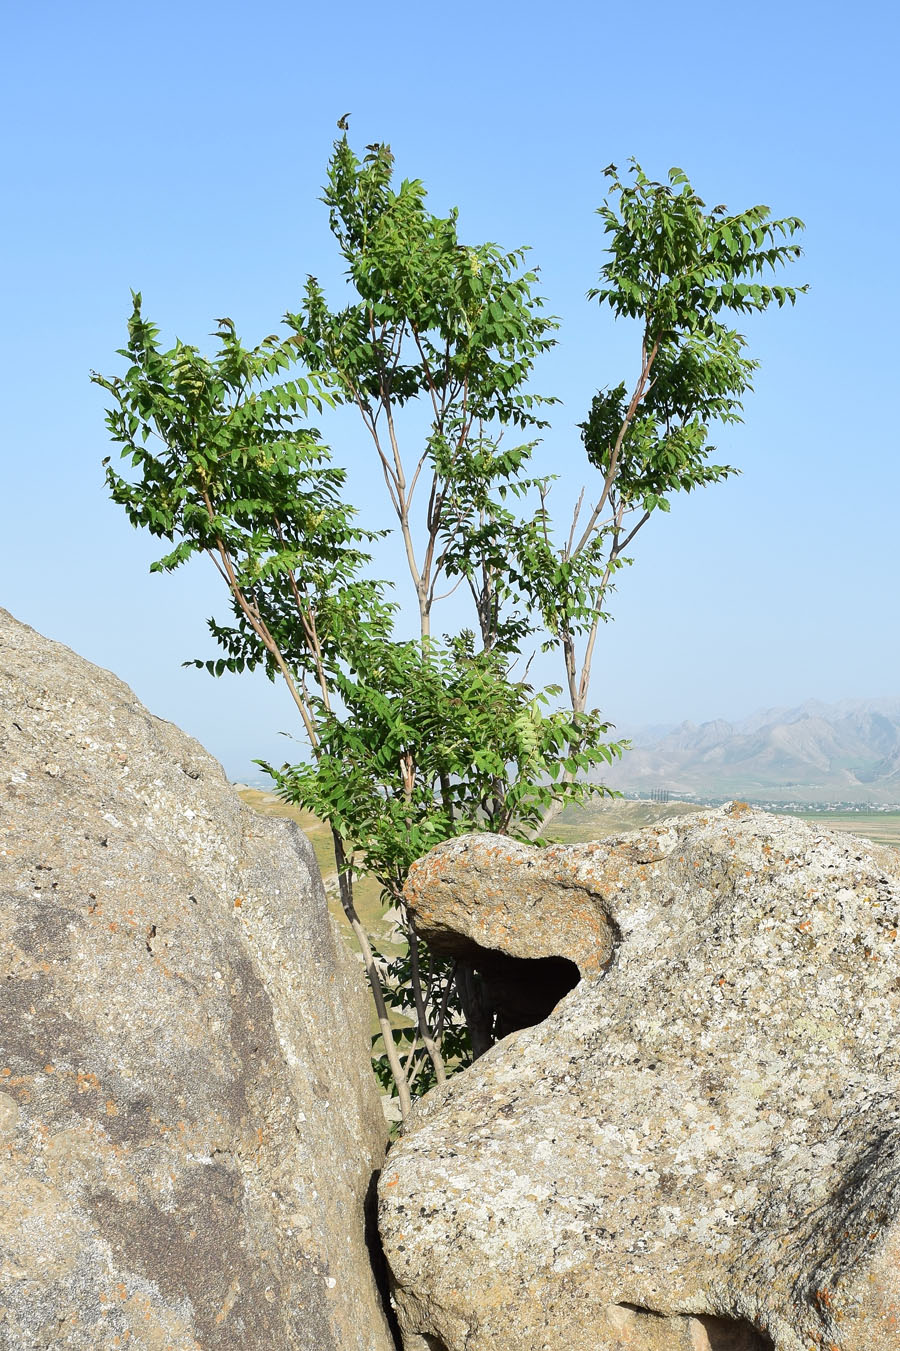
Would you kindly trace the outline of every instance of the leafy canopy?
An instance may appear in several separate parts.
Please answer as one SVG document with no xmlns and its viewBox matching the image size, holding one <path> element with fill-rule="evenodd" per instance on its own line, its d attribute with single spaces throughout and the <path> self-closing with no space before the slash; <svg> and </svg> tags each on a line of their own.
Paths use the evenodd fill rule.
<svg viewBox="0 0 900 1351">
<path fill-rule="evenodd" d="M 557 321 L 546 313 L 526 251 L 461 241 L 455 212 L 436 216 L 416 178 L 395 185 L 390 147 L 370 144 L 359 158 L 344 135 L 335 144 L 324 193 L 332 233 L 345 263 L 350 302 L 333 310 L 316 278 L 309 276 L 299 306 L 284 317 L 288 333 L 246 349 L 229 319 L 218 320 L 212 357 L 181 341 L 165 350 L 134 293 L 123 376 L 93 377 L 112 397 L 106 425 L 131 467 L 121 474 L 105 460 L 108 489 L 134 524 L 167 543 L 153 570 L 175 570 L 199 553 L 213 561 L 227 591 L 230 615 L 207 623 L 222 656 L 194 662 L 216 676 L 260 666 L 286 683 L 307 733 L 309 759 L 269 770 L 280 792 L 330 823 L 342 902 L 362 951 L 381 1027 L 375 1067 L 408 1113 L 412 1092 L 444 1079 L 446 1055 L 463 1064 L 469 1052 L 460 1011 L 475 978 L 425 951 L 402 895 L 410 863 L 437 843 L 461 832 L 483 829 L 534 839 L 563 805 L 604 790 L 586 777 L 621 751 L 588 697 L 598 632 L 637 534 L 677 496 L 738 472 L 714 460 L 713 426 L 738 422 L 755 367 L 734 317 L 794 303 L 800 291 L 777 280 L 782 268 L 800 256 L 798 218 L 772 219 L 768 207 L 707 209 L 680 168 L 656 183 L 632 160 L 625 176 L 610 164 L 601 216 L 609 249 L 590 297 L 637 329 L 633 376 L 600 387 L 579 427 L 588 477 L 566 529 L 558 530 L 551 509 L 554 475 L 531 468 L 553 399 L 532 390 L 535 365 L 556 341 Z M 360 527 L 346 478 L 310 419 L 340 404 L 356 409 L 383 477 L 396 526 L 399 572 L 407 570 L 419 615 L 416 633 L 406 632 L 393 587 L 372 575 L 371 546 L 385 534 Z M 356 914 L 352 882 L 363 872 L 374 875 L 397 913 L 407 946 L 401 957 L 380 955 Z M 536 690 L 513 670 L 534 641 L 560 654 L 565 684 Z M 436 641 L 432 613 L 458 585 L 471 594 L 473 624 Z M 414 1024 L 392 1027 L 385 998 Z"/>
</svg>

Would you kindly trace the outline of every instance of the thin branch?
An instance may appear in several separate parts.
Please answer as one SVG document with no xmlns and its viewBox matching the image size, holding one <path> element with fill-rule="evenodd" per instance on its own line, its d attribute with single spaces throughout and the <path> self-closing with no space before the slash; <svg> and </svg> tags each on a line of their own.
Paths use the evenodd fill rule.
<svg viewBox="0 0 900 1351">
<path fill-rule="evenodd" d="M 574 510 L 570 532 L 565 551 L 564 557 L 567 561 L 571 556 L 576 527 L 583 504 L 586 488 L 583 486 Z"/>
<path fill-rule="evenodd" d="M 411 910 L 404 904 L 408 933 L 410 961 L 410 975 L 418 1022 L 419 1035 L 434 1066 L 437 1083 L 442 1085 L 446 1080 L 446 1070 L 444 1061 L 439 1048 L 430 1032 L 422 991 L 418 952 L 418 937 L 414 919 Z"/>
<path fill-rule="evenodd" d="M 649 354 L 643 349 L 641 373 L 631 397 L 625 417 L 619 429 L 612 451 L 600 498 L 574 551 L 575 555 L 579 554 L 588 542 L 609 495 L 616 477 L 621 450 L 624 439 L 639 405 L 647 391 L 649 375 L 660 345 L 657 338 Z"/>
<path fill-rule="evenodd" d="M 270 653 L 284 679 L 293 700 L 300 713 L 311 746 L 314 752 L 318 745 L 318 737 L 311 713 L 298 689 L 281 651 L 261 617 L 256 606 L 251 605 L 237 579 L 236 573 L 223 539 L 216 532 L 215 541 L 228 584 L 233 596 L 259 639 Z M 215 522 L 215 514 L 207 491 L 204 487 L 202 494 L 211 523 Z"/>
<path fill-rule="evenodd" d="M 417 1051 L 419 1047 L 419 1039 L 418 1030 L 414 1034 L 410 1048 L 403 1065 L 404 1075 L 408 1077 L 410 1069 L 413 1063 Z"/>
<path fill-rule="evenodd" d="M 452 596 L 465 579 L 462 573 L 459 578 L 450 591 L 443 593 L 437 597 L 433 593 L 433 588 L 436 583 L 437 577 L 441 575 L 442 567 L 446 554 L 443 554 L 438 560 L 432 585 L 432 590 L 429 596 L 429 608 L 431 608 L 434 604 Z"/>
<path fill-rule="evenodd" d="M 410 328 L 422 362 L 427 381 L 434 412 L 435 422 L 441 427 L 446 406 L 439 403 L 436 387 L 432 375 L 430 366 L 422 344 L 419 332 L 415 325 L 411 323 Z"/>
<path fill-rule="evenodd" d="M 378 415 L 372 416 L 360 396 L 354 392 L 354 397 L 366 427 L 371 436 L 380 460 L 385 481 L 395 513 L 399 516 L 401 509 L 395 479 L 394 471 L 387 456 L 382 447 L 376 424 Z"/>
<path fill-rule="evenodd" d="M 572 706 L 574 711 L 583 712 L 586 705 L 591 673 L 593 656 L 601 615 L 601 608 L 613 570 L 614 564 L 620 551 L 619 535 L 625 511 L 625 503 L 620 501 L 617 505 L 613 529 L 613 544 L 601 580 L 594 593 L 593 601 L 594 617 L 589 631 L 578 684 L 577 697 Z"/>
<path fill-rule="evenodd" d="M 541 482 L 539 486 L 539 493 L 541 504 L 541 525 L 545 544 L 549 549 L 550 543 L 548 528 L 548 515 L 546 505 L 550 490 L 550 486 L 545 482 Z"/>
<path fill-rule="evenodd" d="M 317 630 L 314 613 L 310 607 L 306 605 L 300 594 L 292 568 L 287 573 L 296 605 L 307 640 L 307 644 L 316 666 L 317 679 L 326 711 L 331 713 L 330 691 L 324 668 L 323 656 Z M 282 549 L 286 549 L 281 523 L 274 517 L 276 530 Z"/>
<path fill-rule="evenodd" d="M 436 1040 L 439 1046 L 442 1046 L 450 997 L 456 973 L 456 962 L 455 960 L 448 974 L 439 1008 L 436 1030 Z"/>
<path fill-rule="evenodd" d="M 651 516 L 651 511 L 645 511 L 641 518 L 622 543 L 617 545 L 615 551 L 615 556 L 622 552 L 631 542 L 639 531 L 649 520 Z"/>
</svg>

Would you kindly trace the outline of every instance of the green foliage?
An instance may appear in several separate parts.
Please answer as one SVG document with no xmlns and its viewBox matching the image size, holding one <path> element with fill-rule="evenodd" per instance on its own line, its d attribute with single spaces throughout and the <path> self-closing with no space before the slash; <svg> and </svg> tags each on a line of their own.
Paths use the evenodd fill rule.
<svg viewBox="0 0 900 1351">
<path fill-rule="evenodd" d="M 471 1042 L 467 1026 L 460 1012 L 455 983 L 457 962 L 434 954 L 418 939 L 420 980 L 429 1026 L 433 1027 L 444 1059 L 450 1071 L 468 1066 L 472 1060 Z M 400 956 L 388 957 L 379 954 L 379 967 L 391 1010 L 412 1020 L 410 1025 L 393 1027 L 392 1038 L 395 1050 L 402 1059 L 412 1089 L 417 1097 L 438 1083 L 434 1062 L 414 1030 L 417 1013 L 413 992 L 413 969 L 409 947 Z M 373 1037 L 373 1069 L 379 1083 L 387 1093 L 396 1094 L 396 1086 L 387 1052 L 383 1049 L 383 1033 Z"/>
<path fill-rule="evenodd" d="M 710 461 L 716 447 L 708 442 L 712 424 L 738 422 L 757 362 L 745 356 L 746 339 L 721 319 L 729 313 L 750 313 L 794 303 L 801 290 L 765 279 L 802 254 L 794 238 L 804 226 L 796 217 L 772 220 L 768 207 L 759 205 L 733 215 L 721 204 L 708 213 L 682 169 L 671 169 L 666 184 L 653 182 L 632 159 L 630 181 L 624 181 L 613 164 L 605 170 L 612 196 L 598 209 L 608 237 L 609 256 L 589 297 L 610 308 L 615 318 L 636 321 L 640 331 L 640 366 L 631 390 L 625 381 L 598 391 L 580 428 L 588 464 L 598 472 L 600 482 L 595 503 L 583 519 L 584 494 L 576 507 L 566 543 L 554 546 L 549 537 L 545 493 L 528 531 L 516 530 L 508 540 L 512 548 L 518 540 L 517 571 L 521 588 L 539 610 L 552 641 L 562 649 L 573 709 L 585 707 L 598 624 L 608 617 L 606 606 L 618 569 L 632 561 L 626 551 L 655 511 L 670 511 L 672 495 L 720 481 L 739 471 Z M 580 669 L 575 647 L 578 636 L 584 639 Z"/>
<path fill-rule="evenodd" d="M 485 829 L 530 840 L 539 831 L 547 811 L 561 795 L 575 802 L 598 790 L 581 781 L 558 787 L 560 764 L 582 773 L 611 760 L 614 750 L 600 739 L 609 730 L 596 713 L 578 716 L 546 707 L 558 688 L 535 693 L 525 682 L 512 680 L 497 650 L 475 651 L 473 634 L 464 633 L 445 648 L 420 642 L 366 644 L 349 653 L 350 669 L 334 673 L 340 712 L 329 711 L 319 699 L 315 705 L 320 739 L 316 761 L 279 769 L 266 766 L 284 796 L 334 824 L 354 846 L 356 867 L 377 877 L 389 899 L 398 902 L 409 867 L 435 845 L 455 835 Z"/>
<path fill-rule="evenodd" d="M 315 428 L 297 425 L 299 418 L 331 401 L 313 374 L 273 384 L 273 378 L 297 364 L 296 343 L 270 337 L 254 349 L 243 348 L 229 319 L 219 320 L 216 336 L 221 346 L 211 360 L 183 342 L 164 352 L 158 345 L 158 329 L 143 318 L 141 294 L 134 294 L 127 346 L 118 353 L 130 363 L 125 377 L 93 377 L 114 396 L 106 426 L 134 472 L 126 479 L 104 460 L 110 495 L 125 509 L 131 523 L 174 545 L 151 566 L 153 571 L 172 571 L 198 553 L 207 553 L 229 586 L 234 624 L 207 623 L 227 657 L 195 664 L 215 675 L 263 666 L 273 680 L 285 662 L 296 678 L 318 677 L 320 665 L 336 662 L 349 633 L 388 633 L 392 608 L 384 599 L 384 587 L 363 575 L 370 560 L 366 547 L 376 536 L 354 525 L 355 510 L 344 501 L 346 473 L 333 463 Z M 315 643 L 307 631 L 314 615 Z"/>
<path fill-rule="evenodd" d="M 604 172 L 618 201 L 617 208 L 607 201 L 598 210 L 608 236 L 609 259 L 600 272 L 601 286 L 590 291 L 589 296 L 609 305 L 616 317 L 637 318 L 642 324 L 648 344 L 676 340 L 684 333 L 709 334 L 716 326 L 715 316 L 723 310 L 749 313 L 796 300 L 798 289 L 765 283 L 759 279 L 801 256 L 801 249 L 792 239 L 804 226 L 796 216 L 771 221 L 769 207 L 758 205 L 733 215 L 721 204 L 708 213 L 682 169 L 671 168 L 666 185 L 649 180 L 637 162 L 631 159 L 632 183 L 623 182 L 612 164 Z"/>
<path fill-rule="evenodd" d="M 229 617 L 207 621 L 222 656 L 194 662 L 216 676 L 260 666 L 285 681 L 307 733 L 310 757 L 297 765 L 266 766 L 282 794 L 331 824 L 343 905 L 360 943 L 380 1020 L 375 1070 L 408 1112 L 411 1090 L 422 1091 L 470 1056 L 451 964 L 426 952 L 403 900 L 403 884 L 413 861 L 454 834 L 485 829 L 533 840 L 563 805 L 606 791 L 586 778 L 623 749 L 604 740 L 610 725 L 587 703 L 596 638 L 619 570 L 637 533 L 678 494 L 722 480 L 737 471 L 712 461 L 711 427 L 738 421 L 756 364 L 726 317 L 794 303 L 798 291 L 772 279 L 797 254 L 798 219 L 771 220 L 765 206 L 730 215 L 721 205 L 708 212 L 680 169 L 656 184 L 633 162 L 627 180 L 609 166 L 610 197 L 600 209 L 610 249 L 592 297 L 638 328 L 637 376 L 599 390 L 579 431 L 596 487 L 582 492 L 565 536 L 558 538 L 550 509 L 553 478 L 530 468 L 546 412 L 555 402 L 530 388 L 535 362 L 557 341 L 524 251 L 461 242 L 455 212 L 435 216 L 418 179 L 394 184 L 391 150 L 374 144 L 358 159 L 344 134 L 334 145 L 325 192 L 331 229 L 346 264 L 351 303 L 333 311 L 315 277 L 308 279 L 299 309 L 285 316 L 288 334 L 245 349 L 230 320 L 219 320 L 212 358 L 181 342 L 164 351 L 135 294 L 122 377 L 93 376 L 112 396 L 107 425 L 130 467 L 121 475 L 106 460 L 109 491 L 132 521 L 169 545 L 153 569 L 172 571 L 200 552 L 210 557 L 228 590 Z M 308 419 L 338 404 L 356 408 L 383 474 L 418 611 L 417 634 L 398 632 L 401 613 L 388 585 L 372 577 L 370 548 L 377 535 L 358 526 L 345 475 Z M 377 878 L 407 947 L 399 957 L 378 953 L 356 916 L 351 884 L 362 872 Z M 561 653 L 566 685 L 536 689 L 514 670 L 532 642 Z M 465 585 L 476 625 L 437 642 L 431 617 L 443 594 Z M 392 1027 L 387 1005 L 414 1022 Z"/>
<path fill-rule="evenodd" d="M 631 183 L 622 183 L 614 166 L 605 170 L 618 205 L 606 203 L 598 210 L 610 239 L 610 259 L 600 271 L 602 285 L 588 292 L 620 318 L 638 319 L 642 328 L 642 370 L 634 406 L 629 403 L 625 383 L 596 395 L 582 433 L 589 462 L 605 476 L 615 473 L 615 496 L 644 510 L 668 509 L 667 495 L 717 481 L 737 471 L 707 462 L 715 448 L 706 444 L 711 422 L 739 422 L 743 398 L 758 363 L 743 356 L 746 340 L 717 317 L 724 312 L 749 313 L 796 302 L 797 288 L 767 284 L 760 278 L 799 257 L 801 249 L 792 239 L 803 226 L 796 217 L 772 221 L 765 205 L 732 215 L 721 205 L 708 213 L 681 169 L 671 169 L 667 185 L 650 181 L 633 160 Z"/>
<path fill-rule="evenodd" d="M 496 419 L 522 426 L 536 425 L 536 409 L 546 402 L 523 388 L 538 355 L 552 345 L 556 321 L 541 314 L 542 302 L 535 294 L 536 273 L 525 268 L 526 250 L 504 251 L 489 243 L 474 247 L 459 242 L 456 211 L 440 218 L 428 210 L 424 188 L 419 180 L 404 180 L 397 190 L 393 185 L 393 157 L 387 145 L 371 145 L 360 161 L 343 136 L 335 145 L 324 195 L 332 231 L 348 267 L 347 274 L 358 300 L 339 312 L 330 312 L 318 282 L 309 277 L 301 310 L 287 319 L 302 340 L 307 366 L 332 382 L 340 397 L 356 405 L 370 420 L 423 395 L 433 403 L 430 453 L 451 455 L 454 442 L 471 425 Z"/>
</svg>

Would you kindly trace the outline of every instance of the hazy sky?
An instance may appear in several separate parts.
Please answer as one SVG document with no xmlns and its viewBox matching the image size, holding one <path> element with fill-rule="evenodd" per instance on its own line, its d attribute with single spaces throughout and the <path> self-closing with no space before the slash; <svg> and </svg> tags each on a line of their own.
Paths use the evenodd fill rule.
<svg viewBox="0 0 900 1351">
<path fill-rule="evenodd" d="M 217 315 L 230 314 L 248 342 L 271 332 L 311 271 L 337 292 L 339 272 L 319 191 L 338 116 L 351 110 L 351 142 L 390 141 L 400 174 L 425 178 L 435 210 L 458 204 L 464 238 L 532 245 L 550 308 L 564 320 L 558 349 L 541 364 L 535 387 L 563 396 L 540 456 L 560 474 L 559 503 L 575 496 L 582 474 L 576 428 L 596 387 L 635 377 L 634 338 L 583 298 L 602 261 L 602 166 L 635 155 L 655 178 L 681 164 L 706 200 L 739 209 L 760 201 L 806 220 L 805 255 L 791 279 L 812 286 L 794 312 L 771 313 L 745 326 L 762 367 L 742 425 L 717 438 L 722 454 L 744 475 L 675 506 L 645 530 L 595 661 L 594 699 L 619 726 L 744 714 L 758 706 L 900 693 L 898 594 L 900 475 L 892 388 L 896 364 L 898 172 L 896 94 L 897 8 L 868 3 L 593 3 L 361 4 L 107 3 L 5 5 L 0 73 L 5 205 L 0 215 L 1 606 L 127 680 L 151 709 L 197 735 L 237 778 L 253 774 L 250 758 L 293 756 L 278 732 L 297 730 L 286 696 L 263 681 L 216 681 L 179 665 L 186 657 L 214 655 L 202 621 L 224 605 L 202 564 L 164 579 L 147 574 L 153 549 L 106 499 L 100 463 L 106 451 L 102 393 L 89 385 L 90 368 L 115 372 L 133 286 L 166 336 L 204 343 Z M 336 460 L 348 466 L 371 523 L 389 524 L 361 434 L 345 419 L 331 433 Z"/>
</svg>

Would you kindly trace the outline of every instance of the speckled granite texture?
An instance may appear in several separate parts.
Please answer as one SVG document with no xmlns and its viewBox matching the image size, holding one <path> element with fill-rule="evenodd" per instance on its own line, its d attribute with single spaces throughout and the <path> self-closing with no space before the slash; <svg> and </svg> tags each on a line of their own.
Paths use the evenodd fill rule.
<svg viewBox="0 0 900 1351">
<path fill-rule="evenodd" d="M 359 972 L 335 935 L 310 847 L 296 826 L 256 816 L 238 801 L 215 760 L 177 728 L 150 715 L 122 682 L 0 613 L 0 1349 L 66 1348 L 87 1351 L 385 1351 L 391 1346 L 364 1239 L 363 1203 L 384 1151 L 384 1123 L 368 1063 L 368 1017 Z"/>
<path fill-rule="evenodd" d="M 496 906 L 507 890 L 522 924 L 528 895 L 538 915 L 567 895 L 599 917 L 596 951 L 610 953 L 606 970 L 582 980 L 545 1022 L 504 1039 L 464 1074 L 426 1097 L 387 1162 L 381 1183 L 381 1226 L 408 1351 L 638 1351 L 737 1347 L 783 1351 L 896 1351 L 900 1344 L 900 860 L 896 852 L 735 805 L 595 844 L 538 850 L 485 836 L 456 844 L 453 879 L 445 857 L 432 865 L 445 892 L 456 887 L 458 903 L 489 885 Z"/>
<path fill-rule="evenodd" d="M 525 850 L 507 838 L 472 835 L 449 839 L 412 866 L 404 890 L 421 936 L 437 951 L 456 956 L 476 955 L 487 948 L 525 959 L 564 957 L 576 963 L 582 976 L 596 974 L 608 964 L 615 942 L 615 929 L 604 896 L 564 872 L 557 874 L 549 863 L 549 851 Z"/>
</svg>

